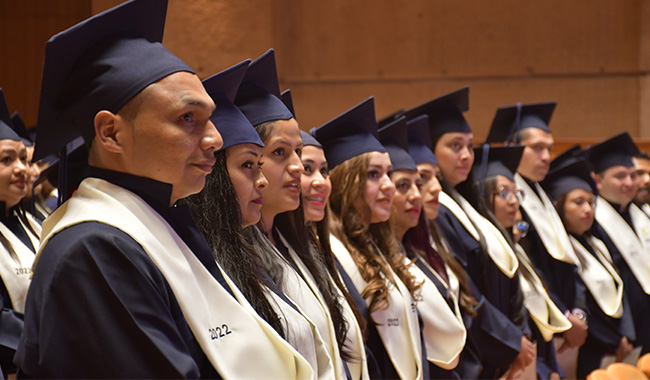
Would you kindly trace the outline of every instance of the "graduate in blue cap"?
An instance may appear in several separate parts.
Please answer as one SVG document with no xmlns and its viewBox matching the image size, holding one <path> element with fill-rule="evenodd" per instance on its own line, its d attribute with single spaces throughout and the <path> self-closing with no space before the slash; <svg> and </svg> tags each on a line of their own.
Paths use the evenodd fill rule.
<svg viewBox="0 0 650 380">
<path fill-rule="evenodd" d="M 11 116 L 14 131 L 20 136 L 26 148 L 27 154 L 27 160 L 29 167 L 27 181 L 27 189 L 25 197 L 21 201 L 22 207 L 26 210 L 28 217 L 35 218 L 40 224 L 44 220 L 45 216 L 37 206 L 36 199 L 31 198 L 34 192 L 34 196 L 39 195 L 35 189 L 33 192 L 34 183 L 41 173 L 41 171 L 39 163 L 32 161 L 34 150 L 33 138 L 27 130 L 21 117 L 18 111 L 15 111 Z"/>
<path fill-rule="evenodd" d="M 37 221 L 27 216 L 26 212 L 20 203 L 28 188 L 29 169 L 25 145 L 18 134 L 13 130 L 13 126 L 2 90 L 0 88 L 0 162 L 0 234 L 0 301 L 1 305 L 0 320 L 0 370 L 4 376 L 17 372 L 12 360 L 23 328 L 23 315 L 25 308 L 25 300 L 30 280 L 31 268 L 34 261 L 35 253 L 38 249 L 41 229 Z"/>
<path fill-rule="evenodd" d="M 265 159 L 262 171 L 270 183 L 265 187 L 260 222 L 246 231 L 250 240 L 265 260 L 267 273 L 287 297 L 294 301 L 307 318 L 315 324 L 314 337 L 317 355 L 308 359 L 318 377 L 347 378 L 346 360 L 350 358 L 348 349 L 344 345 L 347 328 L 342 313 L 341 301 L 335 288 L 331 286 L 328 270 L 310 248 L 308 231 L 304 221 L 304 214 L 301 204 L 301 176 L 304 170 L 300 157 L 303 145 L 298 124 L 291 111 L 282 100 L 278 80 L 274 51 L 271 49 L 250 64 L 236 96 L 235 103 L 255 128 L 265 146 L 263 150 Z"/>
<path fill-rule="evenodd" d="M 477 376 L 488 377 L 499 377 L 510 369 L 525 367 L 534 359 L 532 345 L 524 335 L 526 328 L 525 313 L 519 297 L 513 297 L 517 262 L 513 251 L 500 231 L 474 208 L 481 206 L 479 195 L 470 176 L 474 157 L 472 131 L 462 113 L 469 108 L 469 87 L 464 88 L 439 97 L 407 111 L 406 116 L 410 119 L 426 114 L 428 118 L 432 143 L 441 174 L 443 191 L 439 194 L 440 208 L 437 223 L 449 243 L 450 251 L 454 254 L 476 286 L 476 297 L 484 296 L 499 312 L 490 315 L 496 319 L 491 322 L 473 322 L 474 330 L 469 334 L 476 334 L 477 345 L 480 349 L 480 360 L 483 367 Z"/>
<path fill-rule="evenodd" d="M 525 193 L 521 203 L 523 219 L 530 225 L 529 231 L 520 243 L 541 275 L 556 305 L 568 315 L 573 327 L 560 336 L 558 343 L 563 345 L 560 349 L 569 361 L 574 361 L 577 350 L 585 341 L 587 334 L 587 326 L 585 322 L 588 312 L 585 302 L 585 289 L 578 283 L 578 268 L 575 255 L 567 233 L 549 197 L 539 183 L 544 179 L 551 165 L 551 152 L 554 142 L 552 133 L 549 125 L 557 102 L 544 102 L 540 103 L 517 104 L 498 108 L 486 142 L 491 143 L 519 144 L 525 147 L 515 178 L 516 186 Z M 564 153 L 567 159 L 573 155 L 573 150 Z"/>
<path fill-rule="evenodd" d="M 142 378 L 255 377 L 310 378 L 312 373 L 286 363 L 295 363 L 295 352 L 288 346 L 283 350 L 269 338 L 272 328 L 258 316 L 218 266 L 209 247 L 198 230 L 187 207 L 175 206 L 178 200 L 200 191 L 215 161 L 214 152 L 222 146 L 222 139 L 209 118 L 216 106 L 191 68 L 161 45 L 168 2 L 157 0 L 132 0 L 97 15 L 56 35 L 47 42 L 41 90 L 35 160 L 57 151 L 81 135 L 89 150 L 89 173 L 73 196 L 50 216 L 43 232 L 43 246 L 37 257 L 25 308 L 25 328 L 14 360 L 23 376 L 53 378 Z M 63 150 L 60 174 L 68 174 Z"/>
<path fill-rule="evenodd" d="M 635 344 L 643 346 L 642 355 L 650 351 L 650 327 L 647 323 L 647 316 L 650 311 L 650 249 L 647 244 L 650 239 L 650 219 L 632 201 L 637 191 L 636 174 L 632 158 L 639 151 L 628 133 L 624 132 L 586 149 L 585 155 L 590 165 L 598 194 L 596 201 L 594 235 L 605 243 L 624 284 L 624 289 L 629 300 L 636 333 Z"/>
<path fill-rule="evenodd" d="M 585 344 L 579 348 L 576 378 L 585 378 L 592 371 L 601 367 L 602 361 L 607 355 L 616 361 L 622 361 L 632 350 L 636 335 L 629 302 L 624 290 L 626 286 L 611 261 L 612 256 L 606 245 L 594 235 L 595 205 L 598 192 L 589 167 L 582 157 L 578 157 L 571 160 L 565 160 L 549 172 L 542 185 L 554 201 L 559 214 L 568 232 L 577 257 L 580 263 L 579 280 L 586 289 L 586 303 L 589 310 L 589 332 Z"/>
<path fill-rule="evenodd" d="M 354 298 L 367 320 L 368 330 L 367 344 L 369 351 L 368 358 L 371 378 L 402 379 L 420 379 L 429 377 L 421 339 L 417 311 L 413 306 L 418 285 L 402 261 L 403 255 L 395 245 L 389 219 L 395 187 L 391 180 L 392 164 L 384 146 L 377 140 L 377 125 L 374 108 L 374 98 L 369 98 L 311 132 L 323 146 L 328 163 L 333 187 L 330 202 L 332 229 L 330 245 L 342 269 L 341 274 L 351 292 L 362 296 Z"/>
<path fill-rule="evenodd" d="M 646 152 L 640 152 L 632 158 L 635 166 L 637 177 L 638 189 L 634 201 L 635 204 L 650 217 L 650 155 Z"/>
</svg>

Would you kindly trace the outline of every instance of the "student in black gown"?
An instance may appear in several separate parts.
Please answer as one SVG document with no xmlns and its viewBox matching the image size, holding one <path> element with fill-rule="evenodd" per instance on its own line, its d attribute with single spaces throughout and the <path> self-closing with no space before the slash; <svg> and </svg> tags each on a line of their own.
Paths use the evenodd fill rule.
<svg viewBox="0 0 650 380">
<path fill-rule="evenodd" d="M 21 201 L 21 205 L 26 211 L 28 216 L 37 220 L 40 225 L 46 216 L 36 207 L 36 204 L 32 197 L 33 193 L 32 188 L 34 187 L 34 183 L 39 176 L 41 172 L 39 163 L 32 160 L 34 151 L 33 138 L 27 130 L 21 117 L 18 111 L 15 111 L 11 116 L 14 131 L 18 134 L 26 148 L 27 156 L 28 170 L 26 194 Z"/>
<path fill-rule="evenodd" d="M 570 236 L 576 253 L 581 262 L 580 279 L 587 290 L 586 301 L 590 311 L 589 322 L 589 333 L 585 344 L 579 349 L 577 367 L 577 378 L 584 378 L 592 371 L 600 367 L 604 355 L 613 355 L 616 362 L 620 362 L 633 348 L 632 343 L 636 336 L 628 299 L 624 292 L 624 285 L 613 264 L 610 253 L 604 243 L 591 233 L 595 217 L 595 204 L 597 191 L 588 166 L 584 160 L 578 159 L 553 168 L 542 184 L 554 201 L 560 216 Z"/>
<path fill-rule="evenodd" d="M 177 200 L 200 191 L 215 161 L 214 152 L 222 146 L 222 139 L 209 119 L 216 106 L 190 68 L 161 45 L 167 3 L 159 0 L 134 0 L 108 10 L 55 36 L 47 43 L 41 92 L 35 160 L 58 150 L 81 135 L 89 147 L 90 176 L 82 181 L 76 193 L 49 218 L 43 233 L 43 246 L 36 261 L 25 309 L 25 326 L 14 361 L 19 366 L 19 377 L 70 378 L 148 378 L 251 377 L 264 375 L 306 379 L 293 367 L 295 355 L 275 347 L 285 341 L 272 339 L 266 324 L 236 295 L 240 292 L 226 281 L 186 207 L 175 207 Z"/>
</svg>

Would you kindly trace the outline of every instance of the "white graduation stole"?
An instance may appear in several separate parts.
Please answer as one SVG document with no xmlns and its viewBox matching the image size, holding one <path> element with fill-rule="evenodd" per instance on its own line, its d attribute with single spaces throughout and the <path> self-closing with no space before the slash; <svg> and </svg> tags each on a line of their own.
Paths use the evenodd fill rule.
<svg viewBox="0 0 650 380">
<path fill-rule="evenodd" d="M 516 248 L 520 254 L 520 264 L 527 269 L 531 276 L 530 280 L 526 279 L 522 273 L 519 277 L 525 305 L 545 341 L 548 342 L 552 340 L 554 334 L 563 332 L 572 327 L 571 323 L 553 302 L 547 292 L 541 280 L 537 275 L 524 249 L 517 243 Z"/>
<path fill-rule="evenodd" d="M 589 237 L 594 247 L 595 252 L 598 257 L 594 257 L 578 240 L 571 236 L 571 241 L 574 246 L 576 252 L 587 264 L 579 272 L 579 274 L 600 308 L 607 316 L 614 318 L 621 318 L 623 311 L 623 282 L 612 265 L 608 250 L 602 241 L 594 237 Z"/>
<path fill-rule="evenodd" d="M 405 380 L 416 379 L 423 379 L 422 364 L 422 356 L 419 323 L 415 304 L 407 288 L 391 269 L 391 275 L 395 281 L 386 280 L 388 288 L 387 300 L 389 304 L 388 308 L 371 312 L 372 318 L 377 322 L 376 327 L 386 350 L 400 378 Z M 361 276 L 354 260 L 345 246 L 334 236 L 330 234 L 330 245 L 333 252 L 359 292 L 362 293 L 367 284 Z"/>
<path fill-rule="evenodd" d="M 281 263 L 284 272 L 282 290 L 285 295 L 291 299 L 301 312 L 314 326 L 314 332 L 317 336 L 315 341 L 321 345 L 317 349 L 319 367 L 318 368 L 319 377 L 341 379 L 346 379 L 345 369 L 339 351 L 332 319 L 328 308 L 317 285 L 310 272 L 294 250 L 282 235 L 278 232 L 281 241 L 287 248 L 292 259 L 301 272 L 302 277 L 298 274 L 277 249 L 273 246 L 274 252 Z"/>
<path fill-rule="evenodd" d="M 418 283 L 422 283 L 419 293 L 417 307 L 420 312 L 423 324 L 423 332 L 428 360 L 441 368 L 448 370 L 454 369 L 457 365 L 462 351 L 465 345 L 467 334 L 456 297 L 451 291 L 449 294 L 453 304 L 453 311 L 443 295 L 439 292 L 438 288 L 426 274 L 417 265 L 410 265 L 409 270 Z M 420 260 L 434 275 L 438 276 L 435 270 L 429 266 L 426 261 Z M 445 287 L 447 283 L 441 280 Z"/>
<path fill-rule="evenodd" d="M 95 221 L 118 228 L 139 243 L 170 284 L 187 322 L 203 351 L 214 367 L 226 379 L 250 379 L 271 378 L 294 379 L 312 379 L 314 375 L 309 363 L 270 326 L 258 315 L 226 274 L 222 272 L 224 277 L 231 287 L 236 299 L 227 292 L 195 256 L 164 218 L 139 197 L 130 191 L 98 178 L 87 178 L 81 184 L 76 194 L 47 219 L 44 226 L 41 250 L 52 236 L 69 226 L 90 221 Z"/>
<path fill-rule="evenodd" d="M 444 198 L 441 191 L 439 198 L 440 202 L 448 208 L 459 220 L 468 231 L 478 240 L 481 240 L 472 231 L 477 232 L 474 228 L 468 228 L 474 223 L 484 236 L 488 253 L 491 259 L 501 271 L 505 275 L 510 279 L 514 276 L 518 267 L 518 261 L 511 246 L 499 230 L 488 220 L 484 217 L 463 197 L 459 195 L 459 204 L 456 203 L 453 198 L 447 195 Z"/>
<path fill-rule="evenodd" d="M 636 206 L 630 205 L 630 212 L 636 230 L 642 233 L 638 235 L 631 227 L 613 207 L 610 203 L 600 197 L 597 197 L 595 215 L 596 219 L 614 243 L 637 280 L 646 294 L 650 294 L 650 250 L 649 241 L 647 241 L 647 232 L 650 231 L 650 220 L 643 215 L 638 215 L 637 212 L 641 212 Z"/>
<path fill-rule="evenodd" d="M 534 184 L 537 194 L 520 175 L 516 173 L 515 178 L 516 186 L 525 192 L 525 196 L 521 204 L 531 220 L 536 230 L 548 253 L 553 259 L 578 266 L 581 264 L 577 259 L 567 233 L 553 203 L 538 183 Z"/>
<path fill-rule="evenodd" d="M 645 203 L 641 206 L 641 210 L 650 218 L 650 204 L 646 203 Z"/>
<path fill-rule="evenodd" d="M 14 310 L 24 314 L 24 306 L 29 285 L 31 281 L 32 266 L 36 255 L 6 226 L 0 222 L 0 232 L 6 238 L 16 254 L 17 258 L 12 258 L 7 250 L 0 244 L 0 276 L 7 289 Z M 39 249 L 39 238 L 31 233 L 28 228 L 25 228 L 24 224 L 21 220 L 21 224 L 25 230 L 36 251 Z M 40 233 L 40 226 L 35 222 L 33 227 L 36 233 Z"/>
</svg>

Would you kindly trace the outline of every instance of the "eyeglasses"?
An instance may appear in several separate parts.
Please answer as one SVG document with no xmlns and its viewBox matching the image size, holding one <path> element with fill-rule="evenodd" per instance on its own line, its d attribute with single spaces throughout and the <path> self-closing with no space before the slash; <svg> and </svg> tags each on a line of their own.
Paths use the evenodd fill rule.
<svg viewBox="0 0 650 380">
<path fill-rule="evenodd" d="M 521 238 L 524 238 L 526 236 L 529 229 L 529 223 L 528 223 L 525 221 L 522 220 L 515 223 L 515 228 L 520 232 Z"/>
<path fill-rule="evenodd" d="M 524 200 L 525 195 L 524 191 L 520 189 L 515 189 L 508 187 L 503 187 L 495 191 L 494 195 L 499 195 L 502 199 L 507 200 L 509 199 L 511 195 L 514 195 L 520 202 Z"/>
</svg>

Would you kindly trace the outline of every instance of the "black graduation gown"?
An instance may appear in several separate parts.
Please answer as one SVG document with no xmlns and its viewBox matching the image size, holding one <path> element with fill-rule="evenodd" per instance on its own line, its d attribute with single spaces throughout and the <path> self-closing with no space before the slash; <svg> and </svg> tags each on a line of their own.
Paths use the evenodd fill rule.
<svg viewBox="0 0 650 380">
<path fill-rule="evenodd" d="M 635 345 L 643 345 L 642 354 L 650 352 L 650 324 L 648 324 L 648 315 L 650 315 L 650 295 L 646 294 L 627 263 L 614 243 L 599 223 L 596 221 L 592 228 L 594 236 L 602 240 L 605 244 L 624 284 L 624 293 L 629 303 L 636 336 Z M 622 213 L 623 218 L 631 225 L 631 221 L 628 214 Z M 616 210 L 620 210 L 619 206 L 613 205 Z"/>
<path fill-rule="evenodd" d="M 527 325 L 527 314 L 523 306 L 523 296 L 520 289 L 519 280 L 515 275 L 512 279 L 507 278 L 482 250 L 480 244 L 465 228 L 452 212 L 445 206 L 441 204 L 436 222 L 449 245 L 450 251 L 464 268 L 472 282 L 472 292 L 477 300 L 485 299 L 480 311 L 469 330 L 469 338 L 478 340 L 476 346 L 481 352 L 483 367 L 482 377 L 497 377 L 506 370 L 519 353 L 522 335 L 530 332 Z"/>
<path fill-rule="evenodd" d="M 599 368 L 601 360 L 605 354 L 615 354 L 622 336 L 626 336 L 631 343 L 635 340 L 635 332 L 631 315 L 629 302 L 625 293 L 623 296 L 623 314 L 621 318 L 613 318 L 603 313 L 592 294 L 587 290 L 586 297 L 586 301 L 590 311 L 589 320 L 589 333 L 584 345 L 579 349 L 577 373 L 578 378 L 583 378 L 595 369 Z M 573 235 L 589 252 L 593 256 L 597 258 L 592 247 L 583 236 L 577 236 Z"/>
<path fill-rule="evenodd" d="M 43 250 L 35 269 L 26 304 L 25 326 L 15 358 L 21 378 L 210 378 L 219 377 L 195 339 L 168 282 L 140 245 L 125 233 L 113 227 L 95 222 L 86 222 L 65 229 L 54 236 Z M 188 209 L 184 207 L 168 207 L 171 191 L 170 185 L 139 177 L 94 168 L 92 176 L 101 178 L 135 192 L 164 217 L 213 275 L 224 285 L 223 279 L 208 247 L 192 220 Z"/>
</svg>

